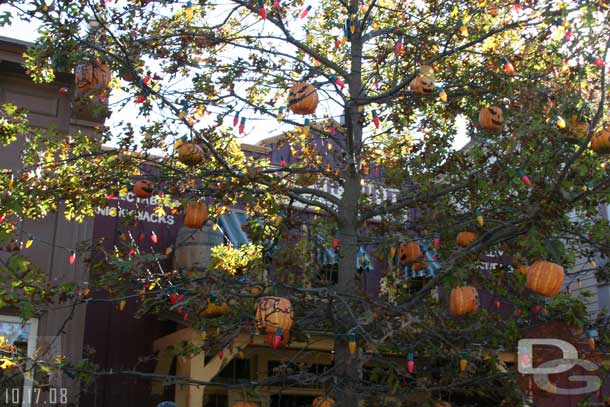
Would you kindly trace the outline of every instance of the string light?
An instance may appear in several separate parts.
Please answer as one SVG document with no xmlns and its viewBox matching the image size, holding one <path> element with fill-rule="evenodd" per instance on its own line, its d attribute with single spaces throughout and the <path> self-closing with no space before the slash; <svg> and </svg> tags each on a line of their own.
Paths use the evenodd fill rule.
<svg viewBox="0 0 610 407">
<path fill-rule="evenodd" d="M 76 252 L 73 250 L 71 250 L 69 256 L 69 263 L 70 265 L 74 265 L 75 264 L 76 256 Z"/>
<path fill-rule="evenodd" d="M 277 121 L 281 123 L 283 121 L 284 117 L 284 107 L 280 107 L 278 111 L 277 117 Z"/>
<path fill-rule="evenodd" d="M 435 249 L 438 249 L 440 246 L 440 234 L 439 232 L 435 232 L 433 235 L 433 244 Z"/>
<path fill-rule="evenodd" d="M 462 352 L 460 355 L 460 359 L 459 364 L 460 372 L 464 372 L 466 369 L 468 363 L 467 358 L 467 352 Z"/>
<path fill-rule="evenodd" d="M 528 188 L 531 187 L 531 182 L 527 174 L 521 169 L 518 170 L 518 175 L 525 186 L 526 185 Z"/>
<path fill-rule="evenodd" d="M 475 212 L 476 220 L 479 225 L 479 226 L 483 227 L 484 225 L 484 220 L 482 215 L 480 209 L 476 209 Z"/>
<path fill-rule="evenodd" d="M 413 374 L 414 372 L 415 365 L 414 360 L 414 354 L 410 352 L 407 356 L 407 369 L 410 374 Z"/>
<path fill-rule="evenodd" d="M 379 116 L 378 118 L 377 112 L 374 108 L 372 111 L 373 121 L 374 124 L 376 129 L 379 129 L 380 123 Z"/>
<path fill-rule="evenodd" d="M 504 71 L 511 75 L 514 75 L 516 71 L 512 63 L 504 56 L 502 56 L 501 58 L 502 60 Z"/>
<path fill-rule="evenodd" d="M 240 121 L 239 128 L 239 134 L 244 134 L 246 119 L 245 117 L 242 117 Z"/>
<path fill-rule="evenodd" d="M 305 18 L 308 14 L 312 7 L 313 6 L 309 5 L 300 13 L 300 19 L 301 19 Z"/>
<path fill-rule="evenodd" d="M 258 12 L 262 19 L 265 20 L 267 16 L 263 0 L 258 0 Z"/>
<path fill-rule="evenodd" d="M 356 350 L 356 346 L 357 346 L 355 334 L 349 334 L 348 337 L 348 349 L 350 354 L 353 354 Z"/>
</svg>

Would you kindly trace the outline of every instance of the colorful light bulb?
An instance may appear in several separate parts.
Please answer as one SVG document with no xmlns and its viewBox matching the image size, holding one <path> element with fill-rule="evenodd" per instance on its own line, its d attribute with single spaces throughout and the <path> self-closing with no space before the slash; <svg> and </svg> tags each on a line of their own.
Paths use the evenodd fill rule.
<svg viewBox="0 0 610 407">
<path fill-rule="evenodd" d="M 310 119 L 308 118 L 307 117 L 304 121 L 303 134 L 307 137 L 309 136 L 310 132 Z"/>
<path fill-rule="evenodd" d="M 564 119 L 561 116 L 557 115 L 554 119 L 553 121 L 558 128 L 562 129 L 566 127 L 566 123 Z"/>
<path fill-rule="evenodd" d="M 440 98 L 441 102 L 446 103 L 448 98 L 448 96 L 445 90 L 441 87 L 437 87 L 436 90 L 437 91 L 439 95 L 439 100 Z"/>
<path fill-rule="evenodd" d="M 403 49 L 403 36 L 399 34 L 395 49 L 396 54 L 399 55 L 402 53 Z"/>
<path fill-rule="evenodd" d="M 340 244 L 340 240 L 337 235 L 333 240 L 332 243 L 332 248 L 335 250 L 337 250 Z"/>
<path fill-rule="evenodd" d="M 500 301 L 496 299 L 494 302 L 494 303 L 496 310 L 499 310 L 501 306 L 501 302 Z"/>
<path fill-rule="evenodd" d="M 121 312 L 125 309 L 126 305 L 126 299 L 125 301 L 124 299 L 119 302 L 119 306 L 118 307 L 120 312 Z"/>
<path fill-rule="evenodd" d="M 313 6 L 309 5 L 301 12 L 300 16 L 300 20 L 301 19 L 305 18 L 308 14 L 312 7 Z"/>
<path fill-rule="evenodd" d="M 277 121 L 280 122 L 282 122 L 284 118 L 284 107 L 280 107 L 278 111 L 277 117 Z"/>
<path fill-rule="evenodd" d="M 239 130 L 239 134 L 244 134 L 246 119 L 247 118 L 243 117 L 240 119 Z"/>
<path fill-rule="evenodd" d="M 63 87 L 59 88 L 59 93 L 64 94 L 65 94 L 69 93 L 69 89 L 66 87 Z"/>
<path fill-rule="evenodd" d="M 537 314 L 542 310 L 542 306 L 538 304 L 538 305 L 535 306 L 533 312 L 535 313 L 533 314 Z"/>
<path fill-rule="evenodd" d="M 170 293 L 168 297 L 170 304 L 174 305 L 177 304 L 177 295 L 174 293 Z"/>
<path fill-rule="evenodd" d="M 237 126 L 237 125 L 239 121 L 239 112 L 236 112 L 236 113 L 233 119 L 233 127 Z"/>
<path fill-rule="evenodd" d="M 528 176 L 524 171 L 520 169 L 518 172 L 518 175 L 525 186 L 530 187 L 531 187 L 531 182 Z"/>
<path fill-rule="evenodd" d="M 165 251 L 165 255 L 169 255 L 173 252 L 174 248 L 174 244 L 169 244 L 171 245 L 167 247 Z"/>
<path fill-rule="evenodd" d="M 415 365 L 414 360 L 414 354 L 412 353 L 408 353 L 407 358 L 407 369 L 410 374 L 413 374 L 414 372 Z"/>
<path fill-rule="evenodd" d="M 74 265 L 76 258 L 76 252 L 73 250 L 71 250 L 69 256 L 69 263 L 70 265 Z"/>
<path fill-rule="evenodd" d="M 32 246 L 34 239 L 32 236 L 30 236 L 25 243 L 25 245 L 24 245 L 26 249 L 30 248 Z"/>
<path fill-rule="evenodd" d="M 522 7 L 521 2 L 520 0 L 516 0 L 514 4 L 513 2 L 514 11 L 518 13 L 522 11 Z"/>
<path fill-rule="evenodd" d="M 224 355 L 224 353 L 221 349 L 221 351 L 219 351 L 217 355 L 220 360 L 222 360 Z"/>
<path fill-rule="evenodd" d="M 345 86 L 344 82 L 335 75 L 332 75 L 328 78 L 332 79 L 330 80 L 337 85 L 338 85 L 342 90 Z"/>
<path fill-rule="evenodd" d="M 567 42 L 571 41 L 573 37 L 573 33 L 571 29 L 568 29 L 565 34 L 565 39 Z"/>
<path fill-rule="evenodd" d="M 460 372 L 461 372 L 465 371 L 468 363 L 467 358 L 467 354 L 466 352 L 462 352 L 460 356 L 459 366 L 460 368 Z"/>
<path fill-rule="evenodd" d="M 277 328 L 275 334 L 273 338 L 273 348 L 276 349 L 278 348 L 280 343 L 281 343 L 282 337 L 282 328 Z"/>
<path fill-rule="evenodd" d="M 349 28 L 352 35 L 353 34 L 354 34 L 356 30 L 357 22 L 357 17 L 356 15 L 352 13 L 351 15 Z"/>
<path fill-rule="evenodd" d="M 376 129 L 379 129 L 380 123 L 379 116 L 378 118 L 377 111 L 373 109 L 372 112 L 373 120 L 374 126 L 375 124 Z"/>
<path fill-rule="evenodd" d="M 592 55 L 589 55 L 587 59 L 588 59 L 588 61 L 594 64 L 599 67 L 603 67 L 605 64 L 605 63 L 602 58 L 596 57 Z"/>
<path fill-rule="evenodd" d="M 334 45 L 337 50 L 339 48 L 341 44 L 340 40 L 336 37 L 334 37 Z"/>
<path fill-rule="evenodd" d="M 142 103 L 146 100 L 146 96 L 142 95 L 138 95 L 135 100 L 135 103 L 138 104 Z"/>
<path fill-rule="evenodd" d="M 459 31 L 462 36 L 464 37 L 468 37 L 469 33 L 468 34 L 468 30 L 462 19 L 461 18 L 458 22 Z"/>
<path fill-rule="evenodd" d="M 258 0 L 258 12 L 262 19 L 265 20 L 267 16 L 263 0 Z"/>
<path fill-rule="evenodd" d="M 482 215 L 480 209 L 476 209 L 475 212 L 476 220 L 479 225 L 479 226 L 483 227 L 484 225 L 484 220 Z"/>
<path fill-rule="evenodd" d="M 159 243 L 158 242 L 158 237 L 154 231 L 152 231 L 150 236 L 150 240 L 155 244 Z"/>
<path fill-rule="evenodd" d="M 275 9 L 279 8 L 280 6 L 280 1 L 278 0 L 274 0 L 273 7 Z"/>
<path fill-rule="evenodd" d="M 435 232 L 433 235 L 433 244 L 436 250 L 437 249 L 440 247 L 440 234 L 439 232 Z"/>
<path fill-rule="evenodd" d="M 355 334 L 349 334 L 348 339 L 348 345 L 349 353 L 352 354 L 356 351 L 356 346 L 357 346 Z"/>
<path fill-rule="evenodd" d="M 507 58 L 503 56 L 502 59 L 503 67 L 505 71 L 506 72 L 511 75 L 514 75 L 516 71 L 513 65 Z"/>
</svg>

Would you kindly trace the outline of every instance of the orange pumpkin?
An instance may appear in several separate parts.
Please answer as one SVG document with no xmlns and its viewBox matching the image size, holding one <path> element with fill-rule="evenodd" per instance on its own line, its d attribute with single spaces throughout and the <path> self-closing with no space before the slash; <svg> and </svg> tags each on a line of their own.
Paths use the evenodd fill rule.
<svg viewBox="0 0 610 407">
<path fill-rule="evenodd" d="M 434 81 L 428 77 L 423 75 L 417 75 L 410 83 L 410 89 L 416 93 L 421 94 L 429 94 L 435 91 Z"/>
<path fill-rule="evenodd" d="M 154 186 L 152 182 L 148 180 L 139 180 L 135 182 L 133 189 L 134 195 L 139 198 L 144 199 L 150 198 L 153 194 Z"/>
<path fill-rule="evenodd" d="M 312 402 L 312 407 L 334 407 L 335 403 L 333 399 L 328 396 L 321 396 L 317 398 Z"/>
<path fill-rule="evenodd" d="M 479 119 L 480 125 L 483 129 L 491 131 L 497 131 L 501 129 L 503 125 L 504 118 L 503 117 L 503 112 L 501 108 L 497 106 L 492 106 L 490 107 L 481 109 L 479 115 Z"/>
<path fill-rule="evenodd" d="M 477 235 L 474 233 L 469 231 L 466 231 L 458 233 L 456 240 L 457 245 L 462 247 L 466 247 L 473 243 L 477 238 Z"/>
<path fill-rule="evenodd" d="M 591 146 L 592 150 L 599 154 L 610 154 L 610 127 L 602 130 L 593 136 L 591 140 Z"/>
<path fill-rule="evenodd" d="M 527 288 L 532 291 L 548 297 L 554 297 L 559 293 L 563 285 L 564 277 L 564 271 L 563 267 L 555 263 L 540 260 L 533 263 L 529 268 L 527 274 Z"/>
<path fill-rule="evenodd" d="M 415 242 L 412 241 L 405 244 L 400 244 L 398 251 L 399 259 L 401 264 L 406 265 L 414 263 L 421 257 L 423 256 L 420 246 Z"/>
<path fill-rule="evenodd" d="M 267 296 L 257 299 L 255 306 L 255 324 L 258 329 L 268 334 L 275 334 L 278 327 L 281 328 L 283 332 L 288 332 L 292 326 L 294 314 L 291 303 L 287 298 Z"/>
<path fill-rule="evenodd" d="M 232 407 L 259 407 L 259 405 L 257 403 L 251 402 L 242 401 L 232 405 L 234 406 Z"/>
<path fill-rule="evenodd" d="M 297 114 L 304 115 L 313 114 L 317 108 L 318 102 L 318 94 L 316 88 L 312 85 L 305 82 L 301 82 L 292 86 L 289 93 L 288 104 L 291 111 Z"/>
<path fill-rule="evenodd" d="M 476 312 L 478 309 L 478 292 L 476 288 L 468 286 L 463 287 L 457 287 L 453 289 L 450 294 L 450 312 L 452 316 L 460 316 Z"/>
<path fill-rule="evenodd" d="M 187 165 L 191 166 L 195 165 L 199 163 L 203 160 L 203 152 L 201 148 L 197 144 L 191 143 L 182 143 L 178 148 L 178 160 L 183 163 Z"/>
<path fill-rule="evenodd" d="M 199 200 L 197 201 L 191 201 L 186 205 L 185 212 L 184 221 L 184 225 L 190 228 L 200 229 L 204 225 L 208 218 L 208 208 L 205 202 Z"/>
<path fill-rule="evenodd" d="M 111 70 L 107 65 L 99 61 L 83 62 L 75 67 L 75 84 L 77 92 L 77 96 L 84 95 L 88 93 L 99 93 L 108 87 L 111 79 Z"/>
</svg>

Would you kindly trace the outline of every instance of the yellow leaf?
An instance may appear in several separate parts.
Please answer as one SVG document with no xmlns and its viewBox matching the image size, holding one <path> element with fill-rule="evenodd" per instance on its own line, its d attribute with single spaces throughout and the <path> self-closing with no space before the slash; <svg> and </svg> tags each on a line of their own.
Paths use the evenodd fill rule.
<svg viewBox="0 0 610 407">
<path fill-rule="evenodd" d="M 166 211 L 164 207 L 162 206 L 157 206 L 159 207 L 155 207 L 154 212 L 156 214 L 160 217 L 162 217 L 166 215 Z"/>
<path fill-rule="evenodd" d="M 2 357 L 1 359 L 0 357 L 0 369 L 5 369 L 10 368 L 17 365 L 13 361 L 6 357 Z"/>
</svg>

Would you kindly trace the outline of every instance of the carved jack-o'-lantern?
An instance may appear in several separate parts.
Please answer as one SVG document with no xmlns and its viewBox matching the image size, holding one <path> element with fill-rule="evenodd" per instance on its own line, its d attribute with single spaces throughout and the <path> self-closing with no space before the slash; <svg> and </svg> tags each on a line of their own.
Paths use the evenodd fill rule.
<svg viewBox="0 0 610 407">
<path fill-rule="evenodd" d="M 191 166 L 195 165 L 199 163 L 203 160 L 203 152 L 201 148 L 197 144 L 191 143 L 182 143 L 178 148 L 178 160 L 183 163 Z"/>
<path fill-rule="evenodd" d="M 89 62 L 85 62 L 78 65 L 75 70 L 75 83 L 77 91 L 77 96 L 81 96 L 90 92 L 95 93 L 100 92 L 107 88 L 111 79 L 111 70 L 107 65 L 99 61 L 93 61 Z"/>
<path fill-rule="evenodd" d="M 497 106 L 492 106 L 490 107 L 481 109 L 479 114 L 479 118 L 480 126 L 484 129 L 491 131 L 497 131 L 501 129 L 503 125 L 504 118 L 503 117 L 503 112 L 501 108 Z"/>
<path fill-rule="evenodd" d="M 321 396 L 317 398 L 312 402 L 312 407 L 334 407 L 335 403 L 333 399 L 328 396 Z"/>
<path fill-rule="evenodd" d="M 563 286 L 564 276 L 564 271 L 563 267 L 555 263 L 544 261 L 535 261 L 529 268 L 527 274 L 527 288 L 535 292 L 548 297 L 553 297 L 557 295 Z"/>
<path fill-rule="evenodd" d="M 135 182 L 133 189 L 134 195 L 139 198 L 144 199 L 150 198 L 152 196 L 154 189 L 153 183 L 148 180 L 139 180 Z"/>
<path fill-rule="evenodd" d="M 208 218 L 208 208 L 205 202 L 201 201 L 190 201 L 186 206 L 185 210 L 184 223 L 186 227 L 198 229 L 204 225 Z"/>
<path fill-rule="evenodd" d="M 468 286 L 463 287 L 457 287 L 452 289 L 450 296 L 450 313 L 454 316 L 460 316 L 476 312 L 479 306 L 478 296 L 478 292 L 476 288 Z"/>
<path fill-rule="evenodd" d="M 429 94 L 435 91 L 434 81 L 428 77 L 423 75 L 417 75 L 410 83 L 410 89 L 416 93 L 421 94 Z"/>
<path fill-rule="evenodd" d="M 275 334 L 279 327 L 283 332 L 288 332 L 292 326 L 294 314 L 291 303 L 287 298 L 267 296 L 257 299 L 255 306 L 255 322 L 257 329 L 261 330 L 268 334 Z"/>
<path fill-rule="evenodd" d="M 297 114 L 304 115 L 313 114 L 317 108 L 318 102 L 318 94 L 316 89 L 313 85 L 303 82 L 295 84 L 291 87 L 288 100 L 289 108 L 291 111 Z"/>
<path fill-rule="evenodd" d="M 474 232 L 465 231 L 458 233 L 456 239 L 457 246 L 466 247 L 468 246 L 476 240 L 477 236 Z"/>
<path fill-rule="evenodd" d="M 398 253 L 399 259 L 401 264 L 406 265 L 414 263 L 421 257 L 423 256 L 423 254 L 420 247 L 417 243 L 412 241 L 405 244 L 401 244 L 398 249 Z"/>
<path fill-rule="evenodd" d="M 599 154 L 610 154 L 610 127 L 602 130 L 593 136 L 591 140 L 591 146 L 592 150 Z"/>
</svg>

